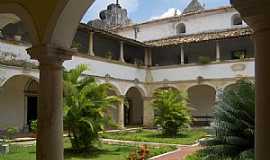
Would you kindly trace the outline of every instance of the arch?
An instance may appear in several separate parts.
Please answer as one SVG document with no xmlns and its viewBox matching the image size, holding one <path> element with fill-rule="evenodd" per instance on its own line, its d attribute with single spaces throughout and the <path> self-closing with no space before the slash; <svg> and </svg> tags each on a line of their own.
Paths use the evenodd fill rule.
<svg viewBox="0 0 270 160">
<path fill-rule="evenodd" d="M 121 93 L 121 90 L 119 88 L 119 86 L 118 88 L 115 84 L 108 82 L 104 83 L 107 84 L 109 84 L 111 87 L 111 89 L 116 95 L 117 96 L 123 95 Z"/>
<path fill-rule="evenodd" d="M 106 117 L 110 119 L 113 123 L 113 124 L 117 124 L 119 117 L 120 116 L 118 111 L 121 104 L 121 103 L 119 104 L 114 104 L 110 106 L 107 107 L 109 108 L 107 108 L 105 113 Z M 108 84 L 112 87 L 111 88 L 108 92 L 108 96 L 119 96 L 117 97 L 121 96 L 120 90 L 114 85 L 110 83 L 105 83 L 103 84 Z M 109 123 L 110 124 L 106 124 L 106 128 L 108 129 L 112 129 L 116 127 L 114 126 Z"/>
<path fill-rule="evenodd" d="M 1 84 L 0 82 L 0 87 L 4 86 L 7 81 L 14 77 L 19 76 L 25 76 L 33 79 L 38 82 L 39 82 L 39 78 L 38 75 L 23 74 L 13 74 L 6 76 L 2 82 L 0 80 Z"/>
<path fill-rule="evenodd" d="M 241 14 L 234 14 L 231 19 L 231 22 L 233 26 L 236 26 L 244 24 L 243 23 L 243 21 L 240 15 Z"/>
<path fill-rule="evenodd" d="M 30 79 L 25 86 L 24 91 L 25 94 L 37 95 L 39 92 L 39 82 L 34 79 Z"/>
<path fill-rule="evenodd" d="M 227 90 L 228 89 L 233 88 L 236 84 L 237 86 L 237 82 L 232 82 L 230 83 L 229 83 L 223 86 L 222 90 L 223 92 Z"/>
<path fill-rule="evenodd" d="M 34 77 L 27 75 L 16 75 L 11 77 L 10 77 L 2 87 L 2 91 L 0 94 L 0 125 L 5 126 L 12 126 L 24 131 L 29 131 L 29 127 L 32 121 L 37 119 L 37 109 L 38 101 L 39 85 L 37 81 Z M 15 98 L 16 100 L 13 99 Z"/>
<path fill-rule="evenodd" d="M 189 100 L 189 104 L 188 104 L 191 109 L 191 112 L 194 117 L 197 118 L 201 119 L 203 121 L 212 117 L 213 115 L 215 102 L 216 102 L 216 89 L 208 85 L 202 84 L 200 85 L 195 85 L 189 88 L 188 89 L 187 91 Z"/>
<path fill-rule="evenodd" d="M 95 0 L 87 0 L 81 1 L 78 4 L 78 0 L 59 0 L 59 1 L 54 12 L 51 17 L 46 33 L 47 33 L 43 40 L 43 43 L 47 43 L 50 42 L 55 45 L 64 48 L 70 48 L 71 45 L 80 21 L 87 10 L 92 4 Z"/>
<path fill-rule="evenodd" d="M 131 88 L 135 88 L 139 91 L 142 96 L 142 97 L 146 97 L 147 96 L 147 92 L 146 92 L 145 88 L 143 88 L 139 86 L 135 85 L 137 86 L 131 86 L 125 89 L 127 90 L 124 91 L 124 95 L 126 95 Z"/>
<path fill-rule="evenodd" d="M 215 89 L 215 91 L 217 87 L 213 84 L 207 82 L 203 82 L 202 84 L 195 83 L 191 84 L 186 87 L 185 86 L 185 91 L 187 91 L 191 88 L 195 86 L 202 85 L 206 85 L 211 87 Z"/>
<path fill-rule="evenodd" d="M 141 92 L 138 87 L 131 87 L 127 92 L 125 98 L 126 96 L 126 102 L 124 105 L 124 124 L 127 125 L 139 125 L 139 126 L 143 125 L 144 113 L 144 107 L 143 96 Z"/>
<path fill-rule="evenodd" d="M 29 13 L 26 9 L 17 3 L 5 3 L 0 5 L 0 14 L 2 13 L 6 14 L 7 13 L 16 15 L 21 20 L 24 25 L 26 30 L 29 34 L 29 37 L 33 45 L 39 44 L 40 42 L 40 38 L 37 31 L 36 27 L 31 15 Z"/>
<path fill-rule="evenodd" d="M 183 23 L 179 23 L 181 24 L 177 24 L 176 29 L 177 34 L 181 34 L 186 33 L 186 25 Z"/>
</svg>

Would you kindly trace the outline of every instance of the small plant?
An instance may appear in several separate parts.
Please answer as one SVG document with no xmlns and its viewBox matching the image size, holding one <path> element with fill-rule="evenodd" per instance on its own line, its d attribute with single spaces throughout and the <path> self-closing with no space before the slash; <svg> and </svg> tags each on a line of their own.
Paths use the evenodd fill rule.
<svg viewBox="0 0 270 160">
<path fill-rule="evenodd" d="M 9 151 L 9 144 L 11 140 L 11 139 L 15 138 L 15 136 L 17 133 L 17 129 L 12 127 L 8 127 L 10 128 L 0 129 L 0 155 L 3 154 L 7 154 Z"/>
<path fill-rule="evenodd" d="M 209 57 L 202 56 L 201 55 L 198 59 L 199 64 L 205 65 L 210 63 L 211 61 Z"/>
<path fill-rule="evenodd" d="M 187 101 L 186 94 L 183 93 L 179 91 L 170 89 L 160 89 L 154 93 L 154 97 L 153 104 L 155 111 L 155 124 L 160 126 L 163 133 L 165 135 L 176 137 L 178 133 L 181 129 L 187 128 L 191 122 L 191 115 L 187 108 Z"/>
<path fill-rule="evenodd" d="M 142 60 L 137 58 L 134 60 L 134 64 L 138 66 L 143 66 L 144 64 Z"/>
<path fill-rule="evenodd" d="M 35 120 L 31 122 L 31 124 L 30 128 L 31 132 L 36 133 L 37 133 L 37 120 Z"/>
<path fill-rule="evenodd" d="M 0 139 L 2 139 L 2 144 L 8 144 L 10 140 L 14 138 L 17 133 L 17 129 L 13 127 L 9 127 L 9 128 L 0 129 Z"/>
<path fill-rule="evenodd" d="M 147 146 L 148 145 L 143 144 L 145 145 L 141 145 L 139 149 L 132 150 L 129 155 L 128 160 L 145 160 L 149 158 L 150 152 Z"/>
<path fill-rule="evenodd" d="M 113 52 L 109 51 L 105 54 L 105 58 L 108 58 L 106 59 L 112 60 L 112 53 Z"/>
<path fill-rule="evenodd" d="M 81 48 L 81 44 L 79 42 L 73 41 L 72 44 L 71 48 L 78 50 Z"/>
</svg>

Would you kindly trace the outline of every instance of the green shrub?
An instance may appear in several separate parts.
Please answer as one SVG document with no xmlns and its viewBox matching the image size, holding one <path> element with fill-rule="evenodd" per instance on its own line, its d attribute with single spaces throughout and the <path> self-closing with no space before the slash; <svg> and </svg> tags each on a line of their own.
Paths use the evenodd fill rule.
<svg viewBox="0 0 270 160">
<path fill-rule="evenodd" d="M 94 143 L 97 141 L 99 136 L 98 132 L 103 130 L 105 125 L 108 120 L 105 115 L 107 108 L 113 104 L 118 103 L 119 99 L 113 96 L 107 96 L 108 92 L 111 88 L 111 86 L 107 84 L 98 84 L 94 78 L 88 77 L 81 77 L 81 74 L 88 69 L 86 65 L 80 65 L 77 67 L 64 74 L 64 124 L 69 133 L 69 135 L 72 145 L 73 150 L 77 152 L 83 152 L 90 151 L 93 147 Z"/>
<path fill-rule="evenodd" d="M 233 86 L 227 89 L 224 92 L 220 97 L 221 100 L 217 104 L 215 116 L 214 127 L 216 131 L 216 137 L 212 140 L 208 140 L 208 146 L 204 151 L 206 160 L 210 159 L 217 160 L 222 159 L 245 160 L 249 159 L 250 160 L 254 160 L 254 145 L 255 123 L 255 86 L 251 81 L 242 80 Z"/>
<path fill-rule="evenodd" d="M 0 145 L 1 143 L 5 144 L 10 142 L 8 141 L 12 139 L 14 138 L 15 138 L 15 137 L 18 132 L 17 128 L 13 127 L 10 127 L 6 128 L 0 129 L 0 139 L 3 139 L 0 141 Z"/>
<path fill-rule="evenodd" d="M 36 133 L 37 133 L 37 120 L 35 120 L 31 122 L 31 124 L 30 128 L 31 132 Z"/>
<path fill-rule="evenodd" d="M 198 58 L 199 64 L 201 64 L 205 65 L 210 63 L 211 61 L 209 57 L 201 56 Z"/>
<path fill-rule="evenodd" d="M 176 136 L 179 130 L 184 128 L 188 126 L 191 122 L 191 116 L 187 108 L 187 103 L 186 99 L 187 99 L 185 94 L 179 91 L 174 90 L 170 89 L 161 89 L 154 93 L 154 97 L 153 104 L 155 112 L 155 124 L 161 127 L 162 131 L 164 135 L 175 136 Z"/>
</svg>

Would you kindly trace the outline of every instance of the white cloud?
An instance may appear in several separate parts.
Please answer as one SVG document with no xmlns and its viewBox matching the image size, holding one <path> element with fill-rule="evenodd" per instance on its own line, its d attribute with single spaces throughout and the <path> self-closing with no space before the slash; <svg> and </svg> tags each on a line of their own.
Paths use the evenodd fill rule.
<svg viewBox="0 0 270 160">
<path fill-rule="evenodd" d="M 94 19 L 99 18 L 99 15 L 100 11 L 106 9 L 108 5 L 112 3 L 116 3 L 116 0 L 96 0 L 94 3 L 88 10 L 84 16 L 82 20 L 82 22 L 86 23 L 90 20 Z M 139 4 L 139 0 L 120 0 L 119 2 L 122 7 L 128 10 L 128 13 L 131 13 L 137 11 Z"/>
<path fill-rule="evenodd" d="M 174 8 L 169 8 L 167 11 L 162 14 L 158 16 L 151 17 L 150 20 L 160 19 L 174 16 L 175 14 L 180 15 L 181 13 L 182 12 L 178 9 Z"/>
</svg>

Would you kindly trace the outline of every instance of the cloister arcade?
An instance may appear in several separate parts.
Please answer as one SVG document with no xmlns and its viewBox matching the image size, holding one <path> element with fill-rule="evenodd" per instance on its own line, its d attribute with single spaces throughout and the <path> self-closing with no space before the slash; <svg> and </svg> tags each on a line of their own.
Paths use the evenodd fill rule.
<svg viewBox="0 0 270 160">
<path fill-rule="evenodd" d="M 70 48 L 78 24 L 85 12 L 92 4 L 94 0 L 86 0 L 78 2 L 77 0 L 57 0 L 39 1 L 17 0 L 2 0 L 0 3 L 0 13 L 12 13 L 18 16 L 26 27 L 32 44 L 32 47 L 28 51 L 32 58 L 40 61 L 39 96 L 38 127 L 37 148 L 37 160 L 63 160 L 63 144 L 62 93 L 62 65 L 65 60 L 71 59 L 73 52 Z M 268 144 L 270 143 L 270 128 L 269 123 L 265 123 L 269 120 L 269 90 L 270 86 L 269 81 L 269 57 L 270 59 L 269 48 L 270 26 L 269 22 L 270 14 L 269 10 L 270 3 L 266 0 L 259 1 L 253 0 L 245 1 L 235 0 L 231 0 L 232 4 L 241 14 L 244 19 L 252 28 L 255 32 L 254 38 L 256 42 L 256 160 L 264 160 L 269 158 Z M 23 78 L 25 83 L 19 87 L 23 91 L 27 80 Z M 9 86 L 7 81 L 7 86 Z"/>
</svg>

